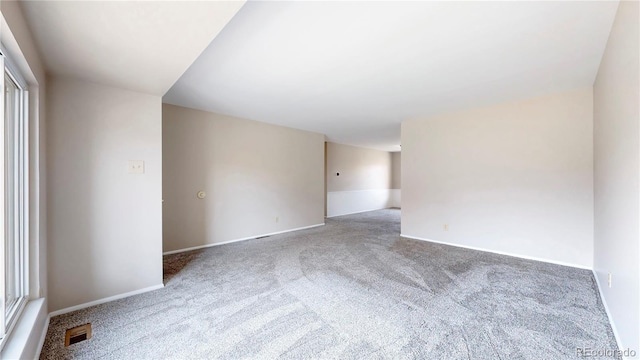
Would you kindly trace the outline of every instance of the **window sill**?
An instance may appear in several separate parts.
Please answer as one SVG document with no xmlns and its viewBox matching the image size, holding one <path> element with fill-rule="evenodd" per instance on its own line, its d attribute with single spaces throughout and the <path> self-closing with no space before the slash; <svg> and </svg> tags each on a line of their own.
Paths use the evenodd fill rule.
<svg viewBox="0 0 640 360">
<path fill-rule="evenodd" d="M 26 305 L 16 324 L 4 345 L 0 354 L 0 358 L 5 359 L 34 359 L 40 350 L 39 348 L 41 340 L 46 333 L 47 319 L 46 303 L 44 298 L 38 298 L 40 299 L 30 300 Z"/>
</svg>

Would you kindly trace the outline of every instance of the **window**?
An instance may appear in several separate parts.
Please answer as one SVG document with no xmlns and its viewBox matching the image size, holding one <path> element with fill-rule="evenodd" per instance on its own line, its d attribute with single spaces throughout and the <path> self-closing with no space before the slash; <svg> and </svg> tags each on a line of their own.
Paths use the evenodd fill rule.
<svg viewBox="0 0 640 360">
<path fill-rule="evenodd" d="M 3 94 L 0 109 L 4 124 L 0 128 L 0 152 L 3 166 L 0 166 L 0 205 L 0 230 L 3 240 L 3 246 L 0 246 L 0 338 L 4 340 L 19 316 L 26 303 L 28 292 L 28 180 L 28 96 L 26 82 L 3 50 L 0 56 L 0 64 L 4 70 L 3 79 L 0 88 Z"/>
</svg>

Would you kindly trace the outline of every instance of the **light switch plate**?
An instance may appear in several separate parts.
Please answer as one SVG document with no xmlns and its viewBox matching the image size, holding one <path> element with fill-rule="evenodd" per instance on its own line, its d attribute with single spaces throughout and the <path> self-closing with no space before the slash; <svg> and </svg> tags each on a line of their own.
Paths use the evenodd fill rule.
<svg viewBox="0 0 640 360">
<path fill-rule="evenodd" d="M 128 165 L 128 173 L 133 174 L 143 174 L 144 172 L 144 161 L 140 160 L 129 160 Z"/>
</svg>

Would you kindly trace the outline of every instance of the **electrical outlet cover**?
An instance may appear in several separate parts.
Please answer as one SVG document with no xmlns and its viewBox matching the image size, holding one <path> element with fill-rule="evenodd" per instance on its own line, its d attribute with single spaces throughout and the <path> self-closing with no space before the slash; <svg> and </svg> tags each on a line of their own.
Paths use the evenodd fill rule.
<svg viewBox="0 0 640 360">
<path fill-rule="evenodd" d="M 129 160 L 128 165 L 128 173 L 133 174 L 143 174 L 144 172 L 144 161 L 140 160 Z"/>
</svg>

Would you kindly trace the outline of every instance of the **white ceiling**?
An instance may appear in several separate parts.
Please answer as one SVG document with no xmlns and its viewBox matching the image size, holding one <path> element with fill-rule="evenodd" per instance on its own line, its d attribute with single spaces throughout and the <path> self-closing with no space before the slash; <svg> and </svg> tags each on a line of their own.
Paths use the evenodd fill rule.
<svg viewBox="0 0 640 360">
<path fill-rule="evenodd" d="M 618 2 L 600 2 L 541 1 L 537 2 L 248 2 L 163 98 L 163 102 L 327 134 L 329 141 L 389 150 L 399 150 L 401 121 L 425 116 L 592 85 L 609 35 Z"/>
<path fill-rule="evenodd" d="M 244 1 L 209 2 L 205 1 L 22 1 L 21 5 L 40 50 L 47 69 L 54 74 L 65 75 L 107 85 L 115 86 L 152 94 L 163 95 L 193 62 L 243 5 Z"/>
</svg>

